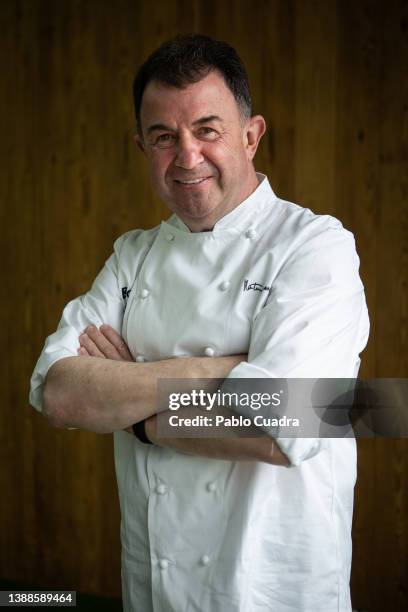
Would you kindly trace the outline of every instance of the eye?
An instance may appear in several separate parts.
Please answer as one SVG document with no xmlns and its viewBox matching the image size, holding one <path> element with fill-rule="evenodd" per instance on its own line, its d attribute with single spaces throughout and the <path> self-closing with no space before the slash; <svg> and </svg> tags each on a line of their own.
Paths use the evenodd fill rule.
<svg viewBox="0 0 408 612">
<path fill-rule="evenodd" d="M 168 148 L 173 146 L 175 137 L 172 133 L 161 133 L 151 144 L 151 146 L 159 148 Z"/>
<path fill-rule="evenodd" d="M 216 130 L 210 127 L 204 126 L 206 127 L 201 127 L 199 130 L 199 135 L 208 139 L 214 139 L 218 136 Z"/>
<path fill-rule="evenodd" d="M 172 137 L 172 135 L 168 133 L 164 133 L 166 134 L 161 134 L 156 140 L 157 143 L 164 143 L 169 141 Z"/>
</svg>

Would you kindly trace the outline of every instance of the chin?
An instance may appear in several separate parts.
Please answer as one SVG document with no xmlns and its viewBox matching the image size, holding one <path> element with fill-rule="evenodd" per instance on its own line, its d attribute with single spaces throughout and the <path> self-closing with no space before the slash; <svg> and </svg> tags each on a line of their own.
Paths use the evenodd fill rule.
<svg viewBox="0 0 408 612">
<path fill-rule="evenodd" d="M 179 216 L 187 216 L 191 218 L 195 218 L 199 219 L 205 217 L 206 217 L 212 213 L 214 209 L 214 206 L 210 206 L 208 202 L 192 201 L 194 200 L 186 201 L 182 202 L 173 200 L 172 202 L 168 204 L 168 207 Z"/>
<path fill-rule="evenodd" d="M 184 205 L 175 206 L 175 212 L 180 216 L 184 216 L 193 219 L 201 219 L 206 218 L 212 215 L 214 211 L 214 207 L 206 205 L 198 205 L 200 204 L 192 205 Z"/>
</svg>

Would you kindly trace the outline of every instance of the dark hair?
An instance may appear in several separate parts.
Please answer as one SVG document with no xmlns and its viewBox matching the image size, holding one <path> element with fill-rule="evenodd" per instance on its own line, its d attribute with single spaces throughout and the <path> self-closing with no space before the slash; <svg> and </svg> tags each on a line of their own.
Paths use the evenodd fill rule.
<svg viewBox="0 0 408 612">
<path fill-rule="evenodd" d="M 141 119 L 140 115 L 143 93 L 148 83 L 152 80 L 181 89 L 200 80 L 213 70 L 218 70 L 224 78 L 226 84 L 233 94 L 241 113 L 244 118 L 249 118 L 252 113 L 252 104 L 247 73 L 242 61 L 234 48 L 226 42 L 216 40 L 208 36 L 195 34 L 179 35 L 165 42 L 153 52 L 141 66 L 134 80 L 133 87 L 133 94 L 137 126 L 140 136 L 142 136 Z"/>
</svg>

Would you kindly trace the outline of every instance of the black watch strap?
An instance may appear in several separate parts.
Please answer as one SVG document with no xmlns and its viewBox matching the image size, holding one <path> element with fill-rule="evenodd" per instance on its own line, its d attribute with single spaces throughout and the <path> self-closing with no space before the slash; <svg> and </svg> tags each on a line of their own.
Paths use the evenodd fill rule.
<svg viewBox="0 0 408 612">
<path fill-rule="evenodd" d="M 132 427 L 134 434 L 139 441 L 145 444 L 149 444 L 151 445 L 153 444 L 149 439 L 146 434 L 145 429 L 145 420 L 136 423 L 132 425 Z"/>
</svg>

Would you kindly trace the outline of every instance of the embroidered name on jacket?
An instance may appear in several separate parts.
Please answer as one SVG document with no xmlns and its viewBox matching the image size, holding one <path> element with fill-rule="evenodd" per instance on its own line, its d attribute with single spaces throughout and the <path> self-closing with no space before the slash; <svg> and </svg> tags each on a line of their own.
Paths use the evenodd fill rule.
<svg viewBox="0 0 408 612">
<path fill-rule="evenodd" d="M 250 291 L 250 290 L 263 292 L 261 291 L 269 291 L 270 287 L 269 286 L 265 286 L 259 283 L 254 282 L 250 283 L 251 282 L 247 279 L 244 280 L 244 285 L 243 290 L 246 291 Z"/>
<path fill-rule="evenodd" d="M 126 286 L 121 288 L 123 289 L 121 290 L 122 294 L 122 299 L 126 301 L 129 296 L 131 289 L 128 290 Z"/>
</svg>

